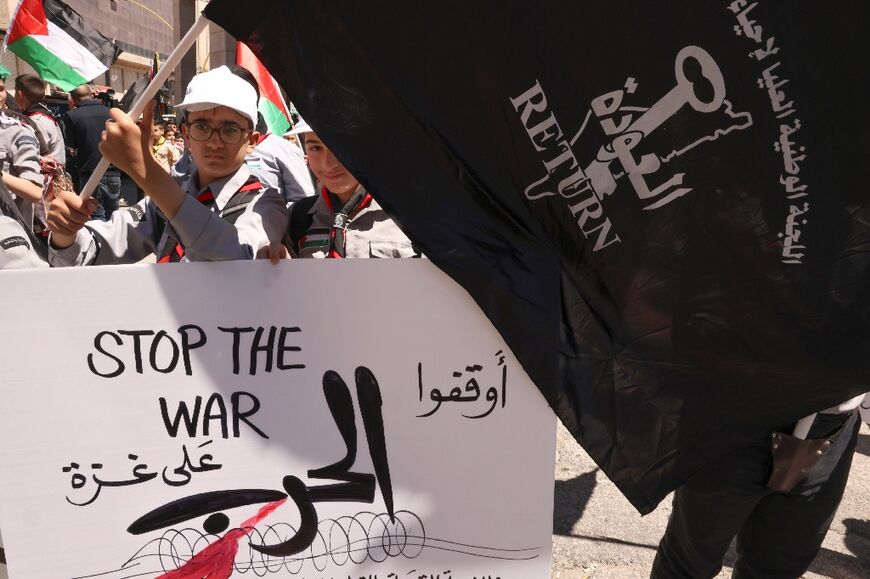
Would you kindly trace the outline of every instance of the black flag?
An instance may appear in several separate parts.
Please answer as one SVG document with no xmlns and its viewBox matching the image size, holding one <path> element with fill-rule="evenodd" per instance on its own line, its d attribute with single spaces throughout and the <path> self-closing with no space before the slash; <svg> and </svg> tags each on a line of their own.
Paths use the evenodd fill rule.
<svg viewBox="0 0 870 579">
<path fill-rule="evenodd" d="M 159 55 L 156 51 L 153 56 L 151 66 L 148 72 L 136 80 L 126 91 L 118 106 L 125 112 L 129 113 L 132 108 L 138 99 L 139 95 L 143 94 L 156 75 L 160 66 L 160 59 Z M 155 115 L 159 116 L 165 107 L 168 100 L 169 91 L 165 81 L 164 85 L 160 88 L 155 96 L 158 108 L 155 111 Z"/>
<path fill-rule="evenodd" d="M 380 3 L 260 0 L 243 3 L 212 0 L 204 14 L 250 46 L 287 91 L 305 118 L 437 266 L 465 287 L 496 326 L 565 425 L 638 509 L 646 513 L 689 475 L 743 441 L 870 389 L 870 194 L 864 169 L 870 154 L 866 102 L 869 5 L 864 2 L 633 1 L 528 3 L 484 1 L 394 2 Z"/>
<path fill-rule="evenodd" d="M 151 76 L 144 74 L 135 81 L 126 91 L 118 106 L 122 111 L 129 113 L 139 96 L 144 92 L 151 80 Z"/>
<path fill-rule="evenodd" d="M 47 19 L 59 27 L 85 48 L 107 68 L 111 68 L 123 50 L 112 41 L 86 23 L 79 13 L 63 2 L 56 0 L 43 0 L 44 11 Z"/>
</svg>

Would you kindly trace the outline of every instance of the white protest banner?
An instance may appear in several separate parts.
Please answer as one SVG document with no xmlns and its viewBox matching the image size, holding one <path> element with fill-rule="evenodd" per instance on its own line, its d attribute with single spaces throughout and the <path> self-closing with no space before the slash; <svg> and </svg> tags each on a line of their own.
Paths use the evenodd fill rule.
<svg viewBox="0 0 870 579">
<path fill-rule="evenodd" d="M 0 417 L 0 520 L 11 578 L 251 577 L 446 579 L 549 577 L 556 419 L 509 350 L 467 294 L 426 260 L 297 260 L 273 266 L 267 262 L 197 263 L 0 272 L 0 285 L 9 305 L 0 312 L 3 378 Z"/>
</svg>

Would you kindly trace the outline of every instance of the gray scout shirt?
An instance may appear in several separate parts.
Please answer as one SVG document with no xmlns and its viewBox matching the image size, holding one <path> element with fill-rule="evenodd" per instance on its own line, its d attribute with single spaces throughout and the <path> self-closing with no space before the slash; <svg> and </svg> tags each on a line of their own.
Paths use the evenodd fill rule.
<svg viewBox="0 0 870 579">
<path fill-rule="evenodd" d="M 34 236 L 32 232 L 26 230 L 19 221 L 21 216 L 11 195 L 4 185 L 0 182 L 0 270 L 7 269 L 18 269 L 40 267 L 48 267 L 48 263 L 44 261 L 44 242 L 37 251 L 36 244 L 41 241 Z"/>
<path fill-rule="evenodd" d="M 66 155 L 65 142 L 60 128 L 49 109 L 43 103 L 39 103 L 29 108 L 25 113 L 36 125 L 39 129 L 48 148 L 48 154 L 61 165 L 65 165 L 66 161 Z"/>
<path fill-rule="evenodd" d="M 252 178 L 244 164 L 233 174 L 213 182 L 207 187 L 197 188 L 195 173 L 183 187 L 188 195 L 175 217 L 167 221 L 148 197 L 126 210 L 114 212 L 109 221 L 90 221 L 78 232 L 74 244 L 64 249 L 49 248 L 49 262 L 54 266 L 69 266 L 135 263 L 150 255 L 169 256 L 178 244 L 184 248 L 182 261 L 211 261 L 252 259 L 256 251 L 273 240 L 280 240 L 287 227 L 287 212 L 283 197 L 276 189 L 261 186 Z M 238 205 L 237 193 L 248 195 L 249 202 Z M 196 197 L 214 198 L 214 203 L 203 204 Z"/>
<path fill-rule="evenodd" d="M 256 176 L 263 184 L 277 189 L 282 192 L 287 203 L 291 203 L 305 197 L 314 195 L 314 188 L 302 150 L 284 139 L 273 134 L 269 133 L 264 135 L 254 149 L 252 153 L 246 156 L 245 161 L 252 175 Z"/>
<path fill-rule="evenodd" d="M 367 204 L 350 216 L 345 233 L 345 258 L 402 258 L 419 257 L 420 255 L 411 242 L 375 200 L 371 199 Z M 325 258 L 328 254 L 330 231 L 333 222 L 335 209 L 324 188 L 309 210 L 311 222 L 304 237 L 299 240 L 298 258 Z M 291 215 L 296 206 L 291 206 Z M 292 243 L 284 242 L 292 248 Z"/>
<path fill-rule="evenodd" d="M 15 220 L 0 214 L 0 270 L 9 269 L 41 268 L 48 267 L 48 264 L 40 259 L 33 247 L 24 228 Z"/>
<path fill-rule="evenodd" d="M 39 143 L 33 130 L 29 127 L 23 126 L 19 120 L 0 113 L 0 171 L 30 181 L 42 189 L 43 181 L 39 163 Z M 26 223 L 32 224 L 34 209 L 32 203 L 17 197 L 16 203 Z"/>
</svg>

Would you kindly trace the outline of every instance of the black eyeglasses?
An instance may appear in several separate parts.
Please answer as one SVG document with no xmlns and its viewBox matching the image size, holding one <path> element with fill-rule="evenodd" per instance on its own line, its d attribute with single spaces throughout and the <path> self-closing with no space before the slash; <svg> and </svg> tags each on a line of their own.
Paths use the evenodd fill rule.
<svg viewBox="0 0 870 579">
<path fill-rule="evenodd" d="M 244 137 L 253 131 L 231 124 L 224 125 L 220 127 L 215 127 L 203 122 L 196 122 L 192 123 L 188 123 L 189 134 L 191 139 L 201 142 L 208 141 L 212 136 L 216 132 L 223 143 L 232 145 L 240 143 Z"/>
</svg>

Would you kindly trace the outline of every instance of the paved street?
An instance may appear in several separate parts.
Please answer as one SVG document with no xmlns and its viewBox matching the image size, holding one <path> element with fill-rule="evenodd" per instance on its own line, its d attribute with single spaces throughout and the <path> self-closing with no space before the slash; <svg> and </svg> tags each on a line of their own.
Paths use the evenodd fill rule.
<svg viewBox="0 0 870 579">
<path fill-rule="evenodd" d="M 554 520 L 553 579 L 605 579 L 647 577 L 659 541 L 670 513 L 670 498 L 663 502 L 656 511 L 642 518 L 560 424 L 558 434 Z M 870 576 L 870 428 L 865 424 L 862 428 L 845 497 L 821 551 L 805 578 L 864 579 Z M 726 565 L 734 560 L 733 547 L 726 560 Z M 726 567 L 720 576 L 730 578 L 730 568 Z"/>
</svg>

